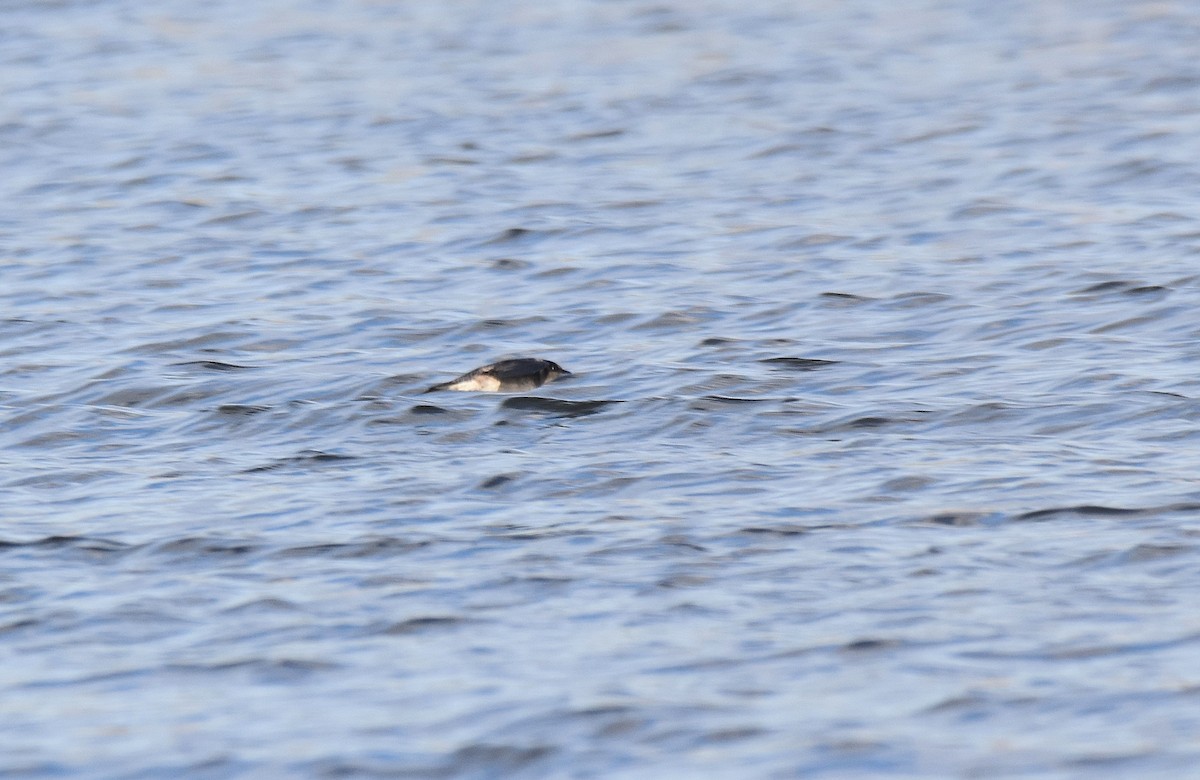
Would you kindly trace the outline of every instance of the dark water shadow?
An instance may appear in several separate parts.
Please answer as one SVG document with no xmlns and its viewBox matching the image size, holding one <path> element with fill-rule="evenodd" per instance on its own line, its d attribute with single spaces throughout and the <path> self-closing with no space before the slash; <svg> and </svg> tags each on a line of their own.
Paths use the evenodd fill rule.
<svg viewBox="0 0 1200 780">
<path fill-rule="evenodd" d="M 542 397 L 522 396 L 506 398 L 501 404 L 502 408 L 526 411 L 536 411 L 547 412 L 564 417 L 579 417 L 594 414 L 607 406 L 622 402 L 617 400 L 595 400 L 575 401 Z"/>
</svg>

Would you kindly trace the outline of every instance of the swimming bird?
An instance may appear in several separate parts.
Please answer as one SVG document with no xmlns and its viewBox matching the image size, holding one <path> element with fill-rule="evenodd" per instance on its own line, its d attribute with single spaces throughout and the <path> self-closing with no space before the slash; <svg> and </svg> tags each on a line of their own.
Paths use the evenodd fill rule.
<svg viewBox="0 0 1200 780">
<path fill-rule="evenodd" d="M 554 362 L 535 358 L 517 358 L 500 361 L 477 368 L 450 381 L 432 386 L 425 393 L 443 390 L 495 392 L 511 392 L 531 390 L 565 375 L 572 374 Z"/>
</svg>

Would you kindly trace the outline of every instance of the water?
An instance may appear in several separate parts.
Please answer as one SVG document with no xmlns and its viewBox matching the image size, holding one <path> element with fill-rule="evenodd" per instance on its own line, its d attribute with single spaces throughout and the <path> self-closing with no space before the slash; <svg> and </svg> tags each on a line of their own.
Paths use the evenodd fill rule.
<svg viewBox="0 0 1200 780">
<path fill-rule="evenodd" d="M 876 778 L 1179 778 L 1197 766 L 1200 532 L 1196 189 L 1200 126 L 1196 7 L 1186 3 L 565 2 L 561 3 L 9 2 L 0 39 L 0 203 L 0 509 L 0 773 L 14 777 Z M 525 395 L 421 394 L 426 387 L 496 358 L 523 354 L 555 359 L 578 375 Z"/>
</svg>

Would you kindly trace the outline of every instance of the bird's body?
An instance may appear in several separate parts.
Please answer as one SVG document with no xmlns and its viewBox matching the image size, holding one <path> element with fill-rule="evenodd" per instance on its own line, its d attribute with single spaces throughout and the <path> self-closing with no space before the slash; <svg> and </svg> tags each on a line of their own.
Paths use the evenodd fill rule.
<svg viewBox="0 0 1200 780">
<path fill-rule="evenodd" d="M 516 392 L 534 389 L 561 376 L 572 374 L 554 362 L 535 358 L 518 358 L 500 361 L 477 368 L 453 380 L 433 386 L 427 392 L 445 390 L 487 392 Z"/>
</svg>

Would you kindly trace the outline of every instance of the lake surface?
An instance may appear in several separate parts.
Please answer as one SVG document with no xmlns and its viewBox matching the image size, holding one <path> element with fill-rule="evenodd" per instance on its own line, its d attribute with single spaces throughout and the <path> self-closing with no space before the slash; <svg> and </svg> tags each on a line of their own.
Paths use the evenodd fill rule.
<svg viewBox="0 0 1200 780">
<path fill-rule="evenodd" d="M 574 0 L 570 2 L 28 2 L 5 0 L 0 43 L 0 731 L 0 776 L 27 778 L 1115 778 L 1181 778 L 1200 765 L 1200 314 L 1200 10 L 1194 3 Z M 552 358 L 576 374 L 523 395 L 422 392 L 473 367 L 511 355 Z"/>
</svg>

